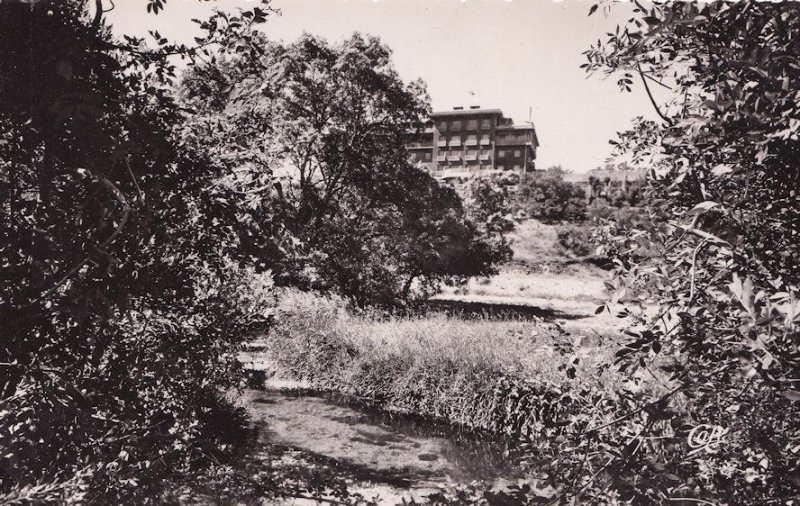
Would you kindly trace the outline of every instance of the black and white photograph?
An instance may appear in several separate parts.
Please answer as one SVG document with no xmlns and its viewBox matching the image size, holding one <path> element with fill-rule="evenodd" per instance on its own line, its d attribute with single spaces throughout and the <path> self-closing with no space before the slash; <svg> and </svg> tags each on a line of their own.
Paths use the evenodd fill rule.
<svg viewBox="0 0 800 506">
<path fill-rule="evenodd" d="M 800 506 L 800 3 L 794 1 L 548 0 L 0 0 L 0 505 L 343 506 L 393 505 L 568 506 Z"/>
</svg>

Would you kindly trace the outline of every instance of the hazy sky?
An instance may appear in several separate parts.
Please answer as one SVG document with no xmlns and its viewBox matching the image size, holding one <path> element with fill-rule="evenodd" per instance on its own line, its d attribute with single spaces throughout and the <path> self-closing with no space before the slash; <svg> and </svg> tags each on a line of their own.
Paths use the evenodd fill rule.
<svg viewBox="0 0 800 506">
<path fill-rule="evenodd" d="M 396 67 L 404 80 L 420 78 L 427 82 L 434 110 L 449 109 L 458 105 L 501 109 L 516 121 L 528 120 L 529 108 L 541 142 L 536 162 L 539 168 L 560 164 L 569 171 L 584 172 L 601 165 L 610 153 L 609 139 L 618 131 L 626 129 L 635 115 L 656 118 L 647 96 L 638 84 L 632 93 L 619 93 L 613 78 L 605 81 L 599 76 L 589 77 L 578 66 L 586 60 L 580 53 L 628 18 L 632 6 L 621 3 L 608 18 L 599 12 L 587 17 L 592 1 L 512 0 L 274 0 L 272 6 L 281 10 L 281 16 L 271 16 L 263 28 L 272 38 L 292 41 L 304 31 L 333 40 L 341 40 L 356 31 L 376 35 L 392 48 Z M 158 15 L 146 14 L 144 0 L 116 0 L 116 8 L 108 15 L 116 33 L 142 34 L 147 29 L 156 29 L 168 37 L 188 42 L 195 33 L 191 18 L 202 18 L 214 7 L 229 9 L 256 5 L 245 0 L 219 0 L 207 3 L 194 0 L 168 0 L 166 10 Z"/>
</svg>

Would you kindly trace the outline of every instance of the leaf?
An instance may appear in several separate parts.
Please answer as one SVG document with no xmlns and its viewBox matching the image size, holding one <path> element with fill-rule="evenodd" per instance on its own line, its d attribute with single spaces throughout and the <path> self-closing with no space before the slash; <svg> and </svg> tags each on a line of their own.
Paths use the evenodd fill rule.
<svg viewBox="0 0 800 506">
<path fill-rule="evenodd" d="M 793 390 L 787 390 L 785 391 L 779 392 L 779 394 L 793 402 L 800 402 L 800 392 Z"/>
<path fill-rule="evenodd" d="M 711 169 L 711 174 L 717 177 L 730 173 L 733 170 L 731 166 L 723 164 L 719 164 Z"/>
<path fill-rule="evenodd" d="M 759 151 L 756 155 L 756 161 L 758 164 L 762 164 L 764 160 L 767 156 L 769 152 L 769 149 L 767 145 L 764 145 Z"/>
<path fill-rule="evenodd" d="M 705 201 L 699 204 L 698 204 L 693 208 L 687 212 L 688 217 L 689 216 L 701 214 L 715 207 L 721 206 L 718 202 L 710 201 Z"/>
</svg>

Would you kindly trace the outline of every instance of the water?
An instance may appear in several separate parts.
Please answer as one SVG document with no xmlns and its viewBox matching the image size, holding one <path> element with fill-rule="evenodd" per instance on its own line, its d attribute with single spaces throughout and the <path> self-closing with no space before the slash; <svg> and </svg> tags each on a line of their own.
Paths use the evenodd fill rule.
<svg viewBox="0 0 800 506">
<path fill-rule="evenodd" d="M 325 465 L 338 470 L 346 469 L 357 485 L 352 488 L 368 497 L 378 494 L 388 503 L 395 504 L 400 498 L 419 497 L 436 490 L 440 486 L 482 480 L 501 486 L 524 476 L 521 452 L 512 442 L 457 429 L 451 426 L 411 415 L 383 411 L 312 393 L 271 390 L 248 391 L 248 408 L 262 439 L 316 456 Z"/>
</svg>

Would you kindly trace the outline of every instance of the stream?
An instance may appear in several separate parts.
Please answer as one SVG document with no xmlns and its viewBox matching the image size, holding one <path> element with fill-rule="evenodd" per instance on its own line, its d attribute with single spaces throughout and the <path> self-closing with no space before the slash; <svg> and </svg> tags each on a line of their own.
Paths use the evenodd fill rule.
<svg viewBox="0 0 800 506">
<path fill-rule="evenodd" d="M 512 483 L 524 476 L 521 451 L 508 441 L 458 429 L 453 426 L 412 415 L 385 411 L 302 390 L 267 389 L 247 391 L 248 410 L 262 441 L 282 445 L 307 456 L 311 454 L 324 470 L 339 473 L 346 471 L 353 485 L 350 489 L 368 498 L 379 496 L 380 504 L 393 504 L 413 499 L 418 501 L 445 485 L 466 484 L 474 480 L 492 482 L 497 488 Z"/>
</svg>

